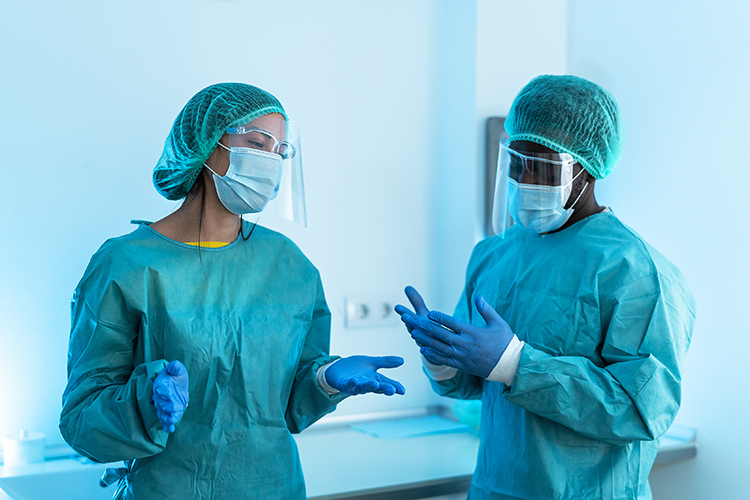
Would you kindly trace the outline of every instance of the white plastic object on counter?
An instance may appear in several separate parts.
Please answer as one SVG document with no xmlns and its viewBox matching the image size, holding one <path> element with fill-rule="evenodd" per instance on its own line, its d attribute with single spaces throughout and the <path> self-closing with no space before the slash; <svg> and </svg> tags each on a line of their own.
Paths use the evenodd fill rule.
<svg viewBox="0 0 750 500">
<path fill-rule="evenodd" d="M 4 465 L 9 466 L 25 465 L 44 461 L 44 444 L 45 434 L 40 432 L 34 432 L 26 430 L 21 430 L 18 434 L 12 437 L 3 437 L 2 442 Z"/>
</svg>

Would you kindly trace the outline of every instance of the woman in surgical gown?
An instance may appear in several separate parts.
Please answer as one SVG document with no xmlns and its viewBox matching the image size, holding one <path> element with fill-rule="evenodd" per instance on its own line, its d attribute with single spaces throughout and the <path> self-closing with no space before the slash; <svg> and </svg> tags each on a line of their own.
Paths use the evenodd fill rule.
<svg viewBox="0 0 750 500">
<path fill-rule="evenodd" d="M 240 127 L 263 130 L 273 155 L 283 153 L 287 123 L 285 112 L 278 100 L 266 92 L 245 84 L 217 84 L 196 93 L 177 117 L 153 176 L 158 191 L 170 200 L 186 199 L 176 212 L 153 224 L 143 222 L 130 234 L 109 240 L 95 253 L 73 296 L 67 383 L 59 427 L 63 436 L 77 451 L 98 462 L 127 461 L 128 469 L 120 469 L 120 498 L 147 499 L 186 498 L 223 499 L 305 499 L 304 480 L 293 435 L 334 409 L 346 394 L 329 385 L 331 378 L 321 380 L 322 368 L 337 358 L 329 355 L 330 316 L 318 271 L 291 240 L 276 232 L 243 220 L 237 213 L 248 213 L 239 205 L 261 208 L 274 194 L 278 173 L 255 169 L 255 197 L 228 188 L 246 150 L 233 148 L 227 132 Z M 171 434 L 163 430 L 152 399 L 153 379 L 174 359 L 183 363 L 189 374 L 189 405 Z M 398 382 L 384 389 L 385 378 L 375 373 L 382 385 L 358 392 L 404 393 Z M 380 367 L 397 365 L 403 361 L 388 359 Z M 246 147 L 260 149 L 264 145 L 245 143 Z"/>
</svg>

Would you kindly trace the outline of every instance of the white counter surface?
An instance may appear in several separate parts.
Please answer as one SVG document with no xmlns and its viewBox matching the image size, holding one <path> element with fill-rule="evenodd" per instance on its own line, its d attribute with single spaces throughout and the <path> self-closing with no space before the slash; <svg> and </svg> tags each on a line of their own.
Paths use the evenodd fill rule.
<svg viewBox="0 0 750 500">
<path fill-rule="evenodd" d="M 337 425 L 315 426 L 296 436 L 309 498 L 315 500 L 353 499 L 362 500 L 407 500 L 466 491 L 474 468 L 479 442 L 477 435 L 467 431 L 434 434 L 402 438 L 386 439 L 358 431 L 339 418 Z M 30 500 L 54 498 L 48 495 L 53 492 L 56 499 L 111 499 L 112 487 L 103 489 L 98 486 L 98 478 L 106 467 L 118 464 L 93 464 L 78 457 L 54 460 L 22 467 L 0 467 L 0 500 Z M 690 458 L 696 454 L 695 429 L 674 425 L 662 439 L 656 463 Z M 2 492 L 2 487 L 16 491 L 16 496 L 9 496 Z"/>
<path fill-rule="evenodd" d="M 317 430 L 313 428 L 296 436 L 306 481 L 308 497 L 312 500 L 356 499 L 361 500 L 407 500 L 467 491 L 474 468 L 480 439 L 471 432 L 457 432 L 396 439 L 383 439 L 343 426 Z M 693 457 L 696 453 L 695 429 L 674 425 L 662 438 L 656 464 Z"/>
</svg>

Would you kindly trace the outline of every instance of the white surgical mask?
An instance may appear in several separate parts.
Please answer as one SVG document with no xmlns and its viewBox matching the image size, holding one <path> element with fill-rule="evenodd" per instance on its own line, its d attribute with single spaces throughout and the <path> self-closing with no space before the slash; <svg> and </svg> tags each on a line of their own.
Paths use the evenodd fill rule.
<svg viewBox="0 0 750 500">
<path fill-rule="evenodd" d="M 229 151 L 229 167 L 225 176 L 220 176 L 207 166 L 212 173 L 218 196 L 223 205 L 231 212 L 238 215 L 261 212 L 271 200 L 275 198 L 278 191 L 282 172 L 282 157 L 277 154 L 250 148 L 228 148 L 219 142 L 220 146 Z"/>
<path fill-rule="evenodd" d="M 551 186 L 519 183 L 512 178 L 508 178 L 508 206 L 511 216 L 515 222 L 525 229 L 534 233 L 539 234 L 555 231 L 564 225 L 573 213 L 576 204 L 588 185 L 588 181 L 575 201 L 568 210 L 563 208 L 570 195 L 572 182 L 584 171 L 582 169 L 570 182 L 563 186 Z"/>
</svg>

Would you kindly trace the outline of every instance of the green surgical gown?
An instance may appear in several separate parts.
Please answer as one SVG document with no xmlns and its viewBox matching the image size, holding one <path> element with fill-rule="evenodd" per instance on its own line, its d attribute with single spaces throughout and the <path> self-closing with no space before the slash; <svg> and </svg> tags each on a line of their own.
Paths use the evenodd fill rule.
<svg viewBox="0 0 750 500">
<path fill-rule="evenodd" d="M 316 369 L 336 358 L 329 356 L 330 316 L 317 270 L 290 239 L 258 225 L 247 242 L 241 238 L 222 248 L 201 248 L 173 241 L 143 224 L 127 235 L 109 240 L 94 254 L 72 300 L 72 323 L 68 357 L 68 383 L 64 393 L 60 425 L 61 434 L 74 449 L 97 462 L 109 462 L 134 459 L 126 499 L 305 499 L 304 479 L 293 435 L 332 410 L 344 395 L 330 396 L 317 385 Z M 152 379 L 170 360 L 180 360 L 189 371 L 189 405 L 172 435 L 161 429 L 152 401 Z"/>
<path fill-rule="evenodd" d="M 479 457 L 470 490 L 469 499 L 513 499 L 536 500 L 581 499 L 651 499 L 648 476 L 658 449 L 660 436 L 670 427 L 680 406 L 681 372 L 693 329 L 695 305 L 689 287 L 679 270 L 609 211 L 586 218 L 560 232 L 540 237 L 513 226 L 504 239 L 494 236 L 476 245 L 467 270 L 466 286 L 454 316 L 482 327 L 484 322 L 473 304 L 476 295 L 482 295 L 501 315 L 524 344 L 517 373 L 510 387 L 459 371 L 452 379 L 431 383 L 439 394 L 462 399 L 482 399 Z"/>
</svg>

